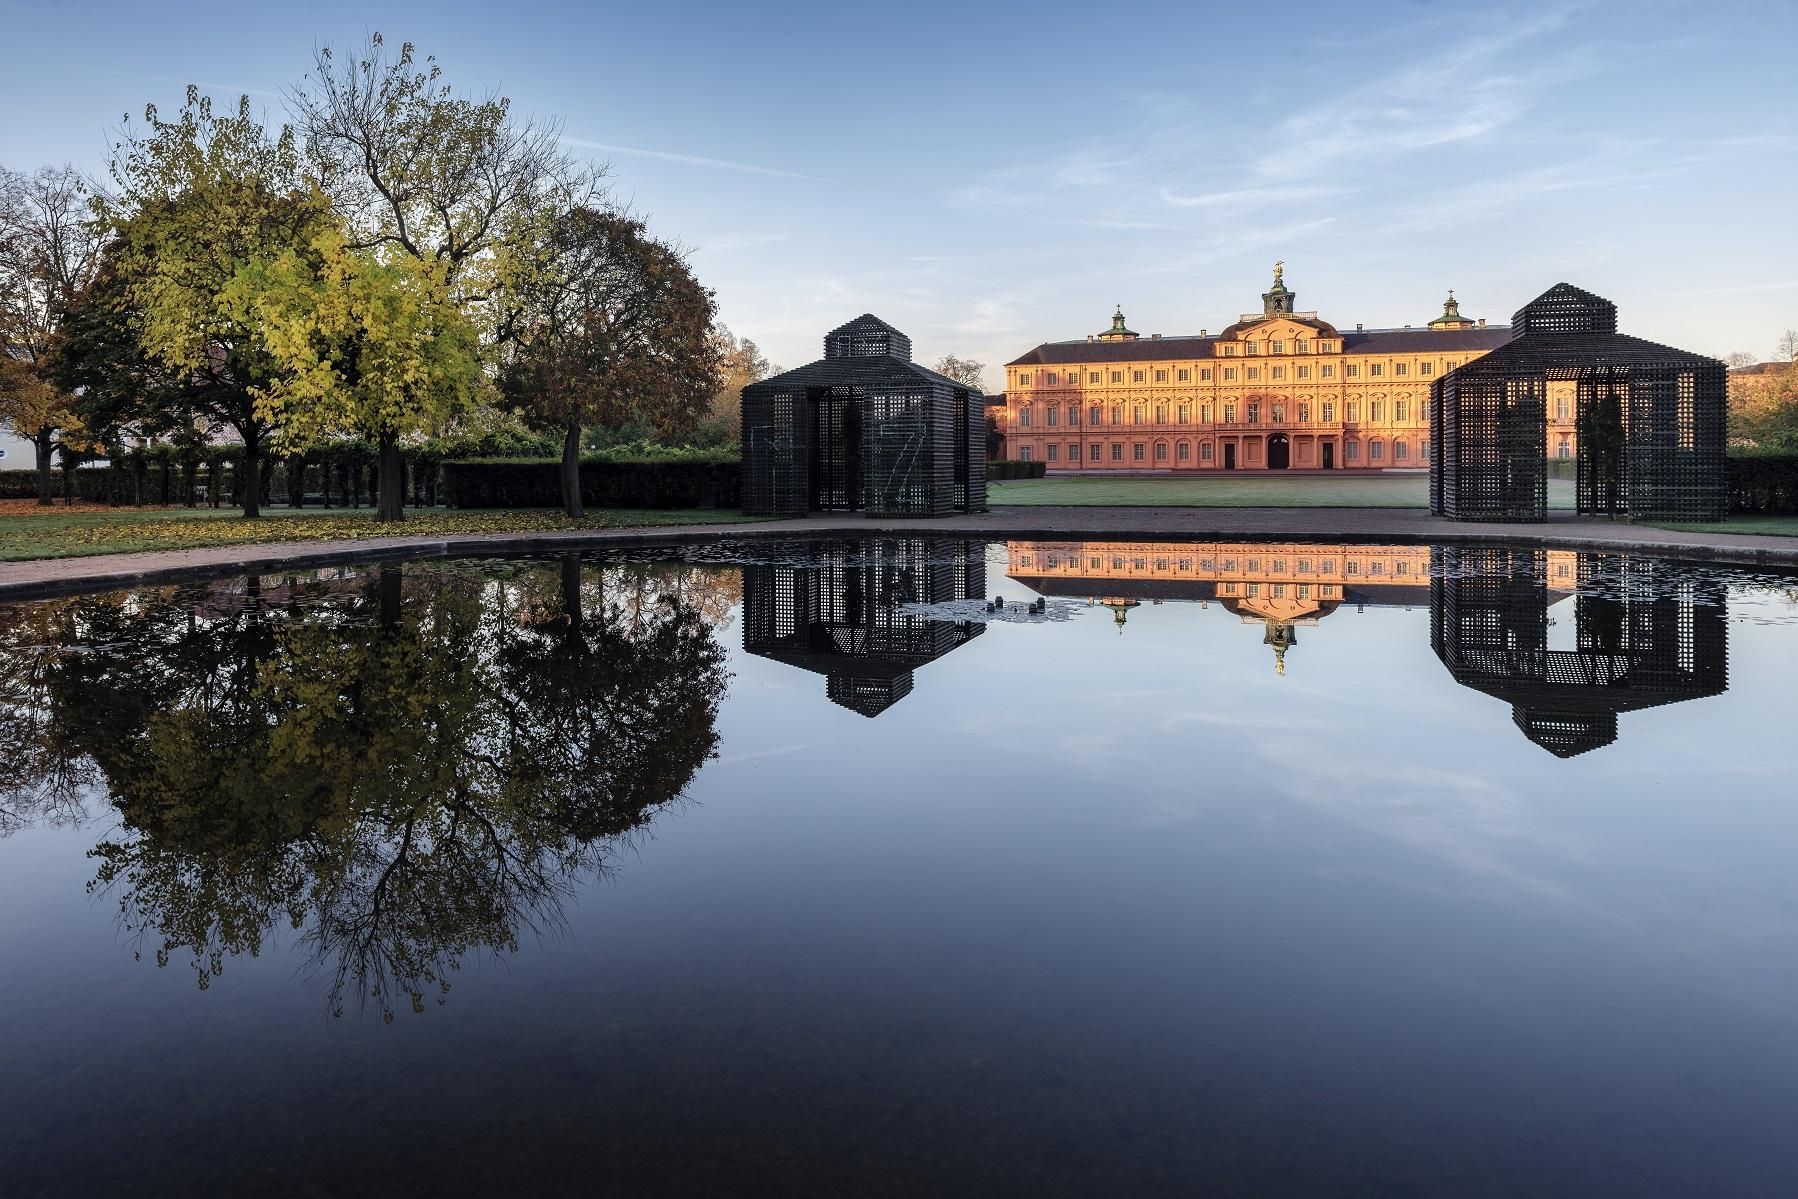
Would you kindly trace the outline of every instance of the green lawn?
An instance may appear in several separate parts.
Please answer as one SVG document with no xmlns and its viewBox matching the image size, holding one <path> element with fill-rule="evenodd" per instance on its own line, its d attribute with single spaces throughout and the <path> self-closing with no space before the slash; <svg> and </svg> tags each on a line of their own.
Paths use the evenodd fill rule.
<svg viewBox="0 0 1798 1199">
<path fill-rule="evenodd" d="M 572 522 L 558 511 L 531 509 L 479 510 L 412 510 L 403 525 L 377 525 L 370 509 L 274 509 L 258 520 L 244 520 L 236 510 L 147 508 L 65 512 L 55 509 L 42 512 L 12 508 L 0 514 L 0 561 L 72 557 L 151 550 L 184 549 L 224 545 L 466 533 L 493 533 L 739 522 L 749 520 L 733 510 L 600 509 L 590 511 L 584 519 Z"/>
<path fill-rule="evenodd" d="M 989 483 L 989 502 L 995 506 L 1316 507 L 1422 508 L 1428 505 L 1428 475 L 1299 475 L 1233 472 L 1196 476 L 1114 478 L 1096 477 L 1054 477 Z M 1575 499 L 1573 482 L 1551 479 L 1548 484 L 1549 508 L 1573 509 Z"/>
<path fill-rule="evenodd" d="M 1679 531 L 1774 536 L 1798 536 L 1798 516 L 1735 515 L 1717 523 L 1658 523 L 1651 526 Z"/>
</svg>

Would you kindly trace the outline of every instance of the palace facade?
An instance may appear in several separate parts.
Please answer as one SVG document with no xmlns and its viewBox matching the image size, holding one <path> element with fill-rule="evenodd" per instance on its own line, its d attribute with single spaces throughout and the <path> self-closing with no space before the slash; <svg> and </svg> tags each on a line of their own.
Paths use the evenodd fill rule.
<svg viewBox="0 0 1798 1199">
<path fill-rule="evenodd" d="M 1244 314 L 1215 335 L 1144 337 L 1128 328 L 1120 306 L 1109 329 L 1081 340 L 1045 343 L 1007 364 L 1005 404 L 1000 420 L 1006 458 L 1045 462 L 1049 471 L 1156 471 L 1306 469 L 1425 469 L 1430 462 L 1428 403 L 1432 381 L 1511 340 L 1510 328 L 1463 316 L 1451 289 L 1440 315 L 1419 328 L 1340 330 L 1313 311 L 1296 310 L 1296 294 L 1283 282 L 1283 264 L 1277 264 L 1261 311 Z M 1573 386 L 1549 394 L 1548 455 L 1570 459 L 1576 454 Z"/>
</svg>

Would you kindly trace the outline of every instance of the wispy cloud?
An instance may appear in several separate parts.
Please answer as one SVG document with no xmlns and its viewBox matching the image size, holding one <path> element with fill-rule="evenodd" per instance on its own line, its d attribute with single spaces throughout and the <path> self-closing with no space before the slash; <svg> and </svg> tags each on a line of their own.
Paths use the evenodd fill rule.
<svg viewBox="0 0 1798 1199">
<path fill-rule="evenodd" d="M 140 81 L 173 85 L 183 88 L 192 85 L 208 93 L 223 93 L 255 96 L 273 100 L 283 100 L 281 92 L 235 84 L 212 82 L 194 79 L 121 71 L 81 64 L 77 68 L 89 73 Z"/>
<path fill-rule="evenodd" d="M 690 154 L 598 142 L 564 135 L 560 140 L 566 145 L 613 154 L 641 157 L 687 165 L 781 178 L 819 182 L 829 182 L 823 177 L 770 167 Z"/>
</svg>

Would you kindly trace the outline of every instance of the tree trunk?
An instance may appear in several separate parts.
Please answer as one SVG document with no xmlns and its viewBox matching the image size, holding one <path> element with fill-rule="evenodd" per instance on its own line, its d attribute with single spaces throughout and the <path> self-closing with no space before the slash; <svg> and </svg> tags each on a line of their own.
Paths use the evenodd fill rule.
<svg viewBox="0 0 1798 1199">
<path fill-rule="evenodd" d="M 54 489 L 51 459 L 54 449 L 52 428 L 39 429 L 33 438 L 38 476 L 38 505 L 43 506 L 52 506 Z"/>
<path fill-rule="evenodd" d="M 581 427 L 577 424 L 570 424 L 565 429 L 563 450 L 560 474 L 562 495 L 566 516 L 579 519 L 585 515 L 581 494 L 580 453 Z"/>
<path fill-rule="evenodd" d="M 379 440 L 376 521 L 383 523 L 404 521 L 404 460 L 395 435 L 383 434 Z"/>
<path fill-rule="evenodd" d="M 400 624 L 403 606 L 403 578 L 402 569 L 399 565 L 383 564 L 377 568 L 377 574 L 380 606 L 379 627 L 386 632 L 397 630 Z"/>
<path fill-rule="evenodd" d="M 562 556 L 560 567 L 560 580 L 568 643 L 572 645 L 580 641 L 584 614 L 581 590 L 581 561 L 578 553 L 569 553 Z"/>
<path fill-rule="evenodd" d="M 262 464 L 259 445 L 246 438 L 240 485 L 242 493 L 243 517 L 252 519 L 259 518 L 262 492 L 261 468 Z"/>
</svg>

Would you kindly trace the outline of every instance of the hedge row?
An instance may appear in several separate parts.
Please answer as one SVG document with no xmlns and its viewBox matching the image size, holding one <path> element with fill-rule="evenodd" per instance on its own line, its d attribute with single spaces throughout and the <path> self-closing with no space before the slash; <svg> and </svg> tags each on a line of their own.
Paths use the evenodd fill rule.
<svg viewBox="0 0 1798 1199">
<path fill-rule="evenodd" d="M 989 481 L 999 481 L 1017 479 L 1044 478 L 1046 471 L 1046 463 L 1039 461 L 1001 460 L 988 460 L 987 465 L 987 477 Z"/>
<path fill-rule="evenodd" d="M 581 466 L 582 501 L 592 507 L 662 508 L 735 507 L 740 504 L 740 465 L 734 458 L 721 455 L 695 455 L 691 458 L 659 460 L 614 460 L 599 456 L 584 457 Z M 479 459 L 442 462 L 442 500 L 451 508 L 561 507 L 560 462 L 555 459 Z"/>
<path fill-rule="evenodd" d="M 1732 455 L 1728 460 L 1731 511 L 1741 513 L 1778 514 L 1798 514 L 1798 454 L 1757 454 L 1738 456 Z"/>
</svg>

